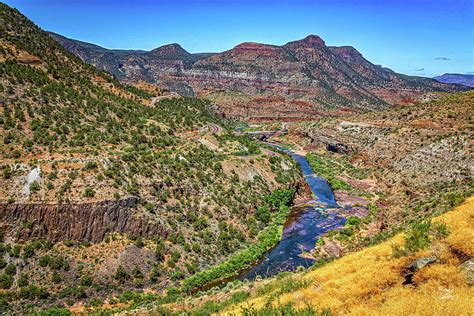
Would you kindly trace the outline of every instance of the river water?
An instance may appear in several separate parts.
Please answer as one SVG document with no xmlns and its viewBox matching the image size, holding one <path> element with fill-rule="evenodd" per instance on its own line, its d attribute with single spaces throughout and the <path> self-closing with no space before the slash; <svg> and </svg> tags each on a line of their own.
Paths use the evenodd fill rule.
<svg viewBox="0 0 474 316">
<path fill-rule="evenodd" d="M 313 194 L 316 198 L 314 203 L 310 203 L 306 206 L 292 211 L 287 220 L 284 227 L 281 241 L 271 250 L 253 267 L 239 275 L 238 279 L 244 279 L 253 280 L 258 276 L 265 277 L 269 277 L 285 271 L 293 271 L 299 266 L 310 267 L 315 261 L 300 256 L 303 251 L 308 251 L 314 248 L 316 242 L 319 237 L 328 231 L 344 225 L 346 219 L 340 215 L 324 212 L 329 208 L 338 208 L 338 206 L 331 188 L 328 182 L 323 178 L 316 175 L 309 164 L 305 157 L 294 153 L 276 144 L 268 143 L 267 144 L 290 155 L 299 165 Z"/>
</svg>

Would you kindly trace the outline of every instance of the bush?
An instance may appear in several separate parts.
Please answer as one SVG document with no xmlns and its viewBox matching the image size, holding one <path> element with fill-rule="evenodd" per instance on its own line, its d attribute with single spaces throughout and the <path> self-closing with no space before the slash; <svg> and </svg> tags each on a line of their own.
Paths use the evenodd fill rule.
<svg viewBox="0 0 474 316">
<path fill-rule="evenodd" d="M 97 169 L 98 165 L 97 166 L 97 162 L 93 161 L 89 161 L 88 163 L 87 161 L 85 168 L 83 169 L 88 170 L 90 170 Z"/>
<path fill-rule="evenodd" d="M 19 245 L 15 245 L 11 248 L 10 252 L 10 256 L 13 257 L 18 258 L 20 255 L 21 250 L 21 246 Z"/>
<path fill-rule="evenodd" d="M 39 191 L 40 189 L 40 185 L 37 181 L 33 181 L 29 186 L 30 193 L 31 192 L 33 193 Z"/>
<path fill-rule="evenodd" d="M 83 275 L 80 280 L 79 285 L 86 287 L 90 287 L 92 285 L 93 281 L 93 279 L 91 275 Z"/>
<path fill-rule="evenodd" d="M 48 266 L 51 260 L 50 256 L 46 255 L 41 257 L 40 256 L 38 263 L 41 267 L 45 267 Z"/>
<path fill-rule="evenodd" d="M 59 270 L 64 267 L 65 269 L 67 264 L 68 267 L 69 265 L 65 260 L 63 257 L 57 256 L 56 257 L 52 257 L 49 264 L 51 269 L 54 270 Z"/>
<path fill-rule="evenodd" d="M 6 179 L 10 179 L 13 173 L 13 172 L 12 168 L 8 165 L 5 165 L 3 168 L 3 177 Z"/>
<path fill-rule="evenodd" d="M 134 244 L 139 248 L 142 248 L 144 245 L 143 239 L 140 237 L 138 237 Z"/>
<path fill-rule="evenodd" d="M 145 205 L 145 209 L 149 212 L 153 212 L 154 208 L 154 204 L 150 202 L 147 202 Z"/>
<path fill-rule="evenodd" d="M 359 217 L 355 216 L 352 216 L 348 218 L 346 222 L 346 225 L 353 226 L 358 226 L 360 224 L 361 220 Z"/>
<path fill-rule="evenodd" d="M 34 245 L 30 243 L 25 246 L 23 250 L 23 259 L 27 259 L 35 255 L 35 250 Z"/>
<path fill-rule="evenodd" d="M 7 262 L 2 258 L 0 258 L 0 269 L 2 269 L 6 267 L 7 266 Z"/>
<path fill-rule="evenodd" d="M 89 198 L 94 197 L 95 193 L 95 192 L 92 188 L 88 187 L 89 188 L 85 188 L 84 193 L 84 197 Z"/>
<path fill-rule="evenodd" d="M 162 239 L 161 238 L 157 238 L 156 242 L 155 255 L 157 261 L 160 262 L 164 260 L 165 245 Z"/>
<path fill-rule="evenodd" d="M 414 223 L 406 235 L 404 240 L 404 244 L 402 247 L 397 245 L 393 246 L 393 257 L 399 257 L 404 256 L 427 248 L 430 244 L 432 238 L 440 239 L 449 236 L 449 231 L 447 227 L 444 223 L 437 223 L 433 224 L 429 221 L 421 221 L 423 222 Z"/>
<path fill-rule="evenodd" d="M 62 278 L 58 271 L 54 271 L 52 277 L 52 282 L 56 284 L 60 283 L 62 280 Z"/>
<path fill-rule="evenodd" d="M 13 284 L 13 276 L 5 273 L 0 275 L 0 289 L 10 289 Z"/>
<path fill-rule="evenodd" d="M 124 266 L 119 265 L 114 276 L 115 279 L 121 283 L 122 283 L 129 278 L 129 276 L 128 274 L 123 267 Z"/>
<path fill-rule="evenodd" d="M 13 264 L 8 264 L 6 268 L 5 269 L 5 274 L 13 276 L 16 274 L 16 266 Z"/>
<path fill-rule="evenodd" d="M 256 219 L 257 219 L 263 223 L 267 224 L 270 221 L 271 215 L 269 208 L 266 206 L 259 206 L 256 211 L 255 214 Z"/>
<path fill-rule="evenodd" d="M 413 225 L 410 231 L 405 238 L 405 249 L 410 253 L 417 252 L 415 251 L 421 250 L 429 246 L 430 240 L 429 232 L 431 225 L 430 223 L 425 221 L 425 222 L 418 223 Z"/>
<path fill-rule="evenodd" d="M 18 278 L 17 282 L 17 286 L 20 287 L 24 287 L 28 285 L 28 277 L 27 275 L 22 273 Z"/>
</svg>

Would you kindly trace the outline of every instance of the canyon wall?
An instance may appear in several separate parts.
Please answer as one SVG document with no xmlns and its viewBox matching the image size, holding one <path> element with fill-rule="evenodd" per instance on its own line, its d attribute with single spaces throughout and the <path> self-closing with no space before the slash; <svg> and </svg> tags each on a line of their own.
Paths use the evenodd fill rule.
<svg viewBox="0 0 474 316">
<path fill-rule="evenodd" d="M 167 233 L 162 225 L 145 215 L 140 215 L 133 211 L 132 207 L 137 204 L 138 198 L 133 197 L 115 201 L 103 201 L 94 203 L 74 204 L 0 204 L 0 224 L 5 234 L 11 236 L 20 241 L 37 238 L 45 238 L 52 241 L 60 241 L 69 240 L 94 243 L 102 241 L 108 234 L 114 232 L 127 233 L 139 237 L 148 237 L 161 236 L 166 237 Z"/>
</svg>

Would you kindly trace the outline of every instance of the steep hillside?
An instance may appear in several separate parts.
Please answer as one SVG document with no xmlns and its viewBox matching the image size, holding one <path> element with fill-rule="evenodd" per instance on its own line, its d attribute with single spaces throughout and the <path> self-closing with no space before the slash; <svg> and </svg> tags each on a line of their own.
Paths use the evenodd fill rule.
<svg viewBox="0 0 474 316">
<path fill-rule="evenodd" d="M 362 238 L 364 242 L 387 234 L 396 227 L 401 227 L 413 221 L 442 212 L 472 193 L 474 174 L 473 135 L 474 91 L 446 95 L 436 101 L 395 108 L 382 112 L 361 114 L 309 123 L 297 123 L 290 125 L 288 134 L 275 139 L 306 154 L 316 173 L 323 175 L 329 180 L 335 191 L 336 198 L 343 204 L 356 202 L 362 205 L 372 204 L 373 221 L 367 225 L 360 225 L 354 234 Z"/>
<path fill-rule="evenodd" d="M 125 82 L 135 82 L 143 80 L 184 95 L 195 95 L 204 96 L 218 104 L 225 115 L 257 120 L 278 119 L 290 120 L 340 114 L 348 112 L 382 109 L 394 104 L 403 104 L 412 102 L 419 96 L 427 92 L 440 91 L 460 91 L 468 88 L 440 83 L 432 79 L 406 76 L 370 63 L 354 47 L 328 47 L 322 39 L 317 36 L 311 35 L 303 39 L 278 46 L 255 43 L 242 43 L 227 51 L 216 54 L 190 54 L 176 44 L 167 45 L 148 52 L 109 50 L 93 45 L 65 38 L 55 34 L 50 35 L 65 47 L 85 61 L 108 71 Z"/>
<path fill-rule="evenodd" d="M 400 234 L 378 245 L 357 252 L 306 273 L 282 275 L 274 280 L 261 281 L 250 284 L 237 284 L 215 294 L 209 293 L 186 304 L 171 306 L 169 313 L 174 312 L 178 315 L 184 308 L 197 315 L 213 312 L 220 315 L 331 315 L 338 314 L 361 315 L 470 315 L 472 311 L 473 262 L 474 250 L 472 241 L 474 237 L 474 228 L 472 219 L 474 215 L 474 198 L 470 197 L 464 204 L 441 216 L 434 219 L 433 223 L 416 226 L 405 234 Z M 396 250 L 408 246 L 412 250 L 402 255 Z"/>
<path fill-rule="evenodd" d="M 224 261 L 232 254 L 262 242 L 260 232 L 273 225 L 273 221 L 262 221 L 255 217 L 255 207 L 274 201 L 269 197 L 286 196 L 285 204 L 290 204 L 301 175 L 290 158 L 261 148 L 257 143 L 234 135 L 228 123 L 216 116 L 208 101 L 190 98 L 168 98 L 135 87 L 121 84 L 108 73 L 99 71 L 68 52 L 16 10 L 0 3 L 0 144 L 2 176 L 0 180 L 0 306 L 2 313 L 7 311 L 26 312 L 37 306 L 92 304 L 130 289 L 158 290 L 179 286 L 183 280 L 197 272 Z M 163 57 L 176 54 L 175 46 L 152 52 Z M 279 211 L 274 206 L 269 211 Z"/>
<path fill-rule="evenodd" d="M 440 82 L 454 84 L 460 84 L 471 87 L 474 87 L 474 74 L 453 74 L 447 73 L 440 76 L 434 77 L 434 79 Z"/>
</svg>

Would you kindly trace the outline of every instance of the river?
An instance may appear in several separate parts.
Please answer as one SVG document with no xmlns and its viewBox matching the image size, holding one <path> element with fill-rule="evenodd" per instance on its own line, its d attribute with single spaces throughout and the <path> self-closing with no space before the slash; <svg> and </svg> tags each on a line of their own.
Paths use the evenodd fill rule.
<svg viewBox="0 0 474 316">
<path fill-rule="evenodd" d="M 265 143 L 271 146 L 290 155 L 299 165 L 313 194 L 316 198 L 315 203 L 310 203 L 305 207 L 293 209 L 284 226 L 281 241 L 260 260 L 256 265 L 240 274 L 237 279 L 244 279 L 253 280 L 258 276 L 265 277 L 269 277 L 285 271 L 294 271 L 298 266 L 302 266 L 306 268 L 310 267 L 315 261 L 300 256 L 303 251 L 308 251 L 314 248 L 316 242 L 319 237 L 328 231 L 344 225 L 345 218 L 336 214 L 323 212 L 329 208 L 338 208 L 338 206 L 331 188 L 328 182 L 323 178 L 316 175 L 309 164 L 305 157 L 294 153 L 274 143 Z"/>
</svg>

